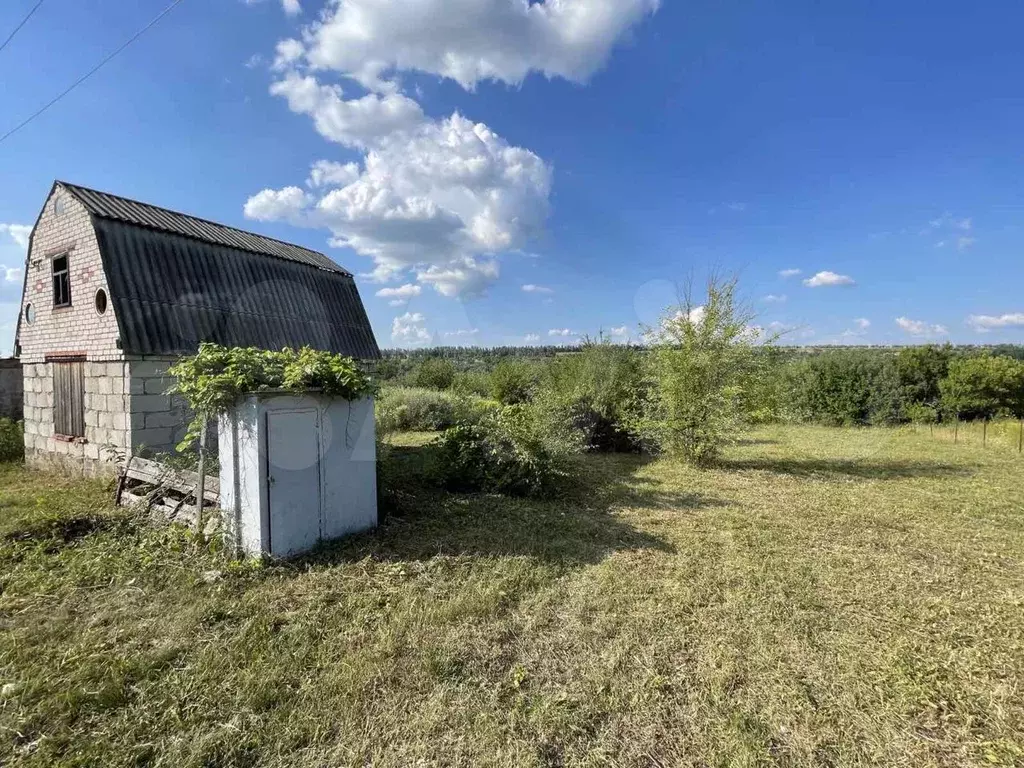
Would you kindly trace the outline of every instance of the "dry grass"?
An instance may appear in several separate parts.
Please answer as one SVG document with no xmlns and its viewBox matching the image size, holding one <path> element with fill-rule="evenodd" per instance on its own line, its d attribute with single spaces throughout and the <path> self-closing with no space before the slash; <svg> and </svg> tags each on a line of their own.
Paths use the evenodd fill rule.
<svg viewBox="0 0 1024 768">
<path fill-rule="evenodd" d="M 103 508 L 103 489 L 0 467 L 0 685 L 0 763 L 10 765 L 322 766 L 347 765 L 965 765 L 1024 763 L 1024 511 L 1020 497 L 1024 464 L 1015 453 L 947 443 L 912 431 L 770 428 L 730 451 L 720 468 L 700 470 L 630 457 L 591 457 L 565 498 L 544 501 L 444 495 L 417 486 L 423 440 L 406 436 L 390 458 L 403 485 L 392 495 L 400 512 L 373 534 L 357 537 L 300 562 L 260 570 L 196 552 L 182 532 L 153 529 Z"/>
</svg>

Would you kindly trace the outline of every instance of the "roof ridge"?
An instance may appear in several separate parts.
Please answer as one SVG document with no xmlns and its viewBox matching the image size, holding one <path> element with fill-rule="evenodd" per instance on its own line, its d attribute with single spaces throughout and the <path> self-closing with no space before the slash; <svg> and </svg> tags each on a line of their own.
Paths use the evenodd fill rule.
<svg viewBox="0 0 1024 768">
<path fill-rule="evenodd" d="M 293 248 L 298 248 L 326 258 L 330 258 L 325 253 L 300 245 L 259 233 L 243 229 L 166 207 L 157 205 L 125 196 L 57 179 L 55 182 L 73 191 L 77 189 L 147 207 L 187 218 L 207 224 L 247 235 L 261 238 Z M 94 214 L 106 218 L 113 218 L 102 214 Z"/>
</svg>

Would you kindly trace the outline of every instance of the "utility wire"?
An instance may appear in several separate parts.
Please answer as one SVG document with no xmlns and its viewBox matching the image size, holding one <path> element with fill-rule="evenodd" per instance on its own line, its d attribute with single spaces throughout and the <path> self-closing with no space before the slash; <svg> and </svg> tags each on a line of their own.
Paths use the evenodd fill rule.
<svg viewBox="0 0 1024 768">
<path fill-rule="evenodd" d="M 174 8 L 182 2 L 182 0 L 174 0 L 147 24 L 119 47 L 109 54 L 90 70 L 75 81 L 63 91 L 19 124 L 14 127 L 0 137 L 0 143 L 16 133 L 42 114 L 80 85 L 133 43 L 147 31 L 155 25 Z"/>
<path fill-rule="evenodd" d="M 40 7 L 44 0 L 38 0 L 29 12 L 4 41 L 0 46 L 0 51 L 2 51 L 20 30 L 28 21 L 36 11 Z"/>
</svg>

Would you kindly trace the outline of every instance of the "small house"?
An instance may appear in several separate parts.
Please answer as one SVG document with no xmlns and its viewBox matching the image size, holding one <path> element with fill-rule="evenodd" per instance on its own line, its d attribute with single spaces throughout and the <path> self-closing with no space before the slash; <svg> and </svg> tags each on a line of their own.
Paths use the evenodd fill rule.
<svg viewBox="0 0 1024 768">
<path fill-rule="evenodd" d="M 166 394 L 173 381 L 166 370 L 179 357 L 194 353 L 202 341 L 270 349 L 307 346 L 367 360 L 378 358 L 380 353 L 352 274 L 323 254 L 302 247 L 122 197 L 56 181 L 30 235 L 15 350 L 23 365 L 25 458 L 31 464 L 55 459 L 93 474 L 121 456 L 171 452 L 184 434 L 190 415 L 180 398 Z"/>
</svg>

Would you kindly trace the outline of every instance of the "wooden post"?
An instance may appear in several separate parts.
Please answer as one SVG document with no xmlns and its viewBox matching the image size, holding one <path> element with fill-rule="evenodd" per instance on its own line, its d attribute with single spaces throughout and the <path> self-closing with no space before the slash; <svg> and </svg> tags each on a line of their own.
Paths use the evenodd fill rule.
<svg viewBox="0 0 1024 768">
<path fill-rule="evenodd" d="M 204 511 L 205 489 L 205 453 L 207 437 L 207 420 L 203 418 L 202 430 L 200 435 L 199 446 L 198 479 L 196 494 L 196 522 L 198 539 L 201 544 L 205 544 L 205 522 Z"/>
<path fill-rule="evenodd" d="M 1018 450 L 1018 454 L 1024 451 L 1024 418 L 1021 418 L 1019 424 Z"/>
<path fill-rule="evenodd" d="M 959 420 L 958 415 L 954 420 L 954 444 L 956 444 L 958 439 L 958 430 Z"/>
<path fill-rule="evenodd" d="M 986 417 L 983 421 L 983 447 L 985 447 L 987 442 L 987 424 L 988 420 Z"/>
</svg>

